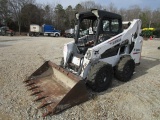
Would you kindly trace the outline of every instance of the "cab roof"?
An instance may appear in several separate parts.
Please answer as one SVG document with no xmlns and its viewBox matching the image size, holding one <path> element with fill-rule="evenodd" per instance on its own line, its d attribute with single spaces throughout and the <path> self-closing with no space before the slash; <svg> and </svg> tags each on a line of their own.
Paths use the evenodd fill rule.
<svg viewBox="0 0 160 120">
<path fill-rule="evenodd" d="M 97 17 L 102 18 L 106 17 L 104 18 L 118 19 L 122 19 L 121 15 L 115 13 L 107 12 L 109 11 L 99 10 L 93 9 L 93 10 L 85 12 L 83 12 L 79 13 L 78 18 L 78 19 L 87 18 L 89 17 L 90 19 L 90 17 L 93 18 Z M 96 11 L 98 16 L 97 16 L 92 12 L 95 11 Z"/>
</svg>

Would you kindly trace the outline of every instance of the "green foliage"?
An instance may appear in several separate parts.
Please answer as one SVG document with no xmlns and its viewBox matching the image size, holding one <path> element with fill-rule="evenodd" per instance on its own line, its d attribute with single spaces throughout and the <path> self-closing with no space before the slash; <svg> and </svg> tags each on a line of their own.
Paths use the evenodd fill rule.
<svg viewBox="0 0 160 120">
<path fill-rule="evenodd" d="M 151 30 L 143 30 L 141 34 L 142 34 L 143 37 L 148 38 L 151 36 L 153 36 L 153 31 Z"/>
<path fill-rule="evenodd" d="M 160 36 L 160 29 L 155 29 L 157 30 L 142 30 L 142 31 L 141 35 L 146 38 L 149 38 L 150 36 L 154 37 L 152 36 L 157 37 L 159 38 Z"/>
<path fill-rule="evenodd" d="M 142 21 L 142 28 L 148 27 L 149 23 L 149 20 L 146 13 L 142 13 L 141 15 L 140 13 L 140 18 Z M 146 33 L 149 33 L 147 30 Z"/>
<path fill-rule="evenodd" d="M 160 38 L 160 29 L 156 29 L 153 33 L 154 36 L 158 38 Z"/>
<path fill-rule="evenodd" d="M 22 25 L 22 31 L 26 31 L 26 33 L 29 29 L 30 24 L 36 24 L 40 25 L 43 24 L 43 20 L 41 19 L 43 19 L 40 13 L 40 11 L 38 7 L 36 5 L 32 4 L 28 4 L 24 6 L 21 10 L 21 14 L 20 17 L 21 15 Z"/>
</svg>

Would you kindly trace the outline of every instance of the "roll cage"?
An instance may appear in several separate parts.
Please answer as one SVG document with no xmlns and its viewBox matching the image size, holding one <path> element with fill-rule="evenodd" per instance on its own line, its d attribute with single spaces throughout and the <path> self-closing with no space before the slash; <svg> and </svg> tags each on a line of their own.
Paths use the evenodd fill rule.
<svg viewBox="0 0 160 120">
<path fill-rule="evenodd" d="M 77 24 L 75 39 L 75 43 L 79 45 L 77 46 L 85 46 L 86 43 L 90 41 L 92 41 L 92 46 L 94 46 L 112 37 L 113 36 L 122 32 L 122 19 L 120 15 L 101 10 L 95 10 L 96 9 L 86 12 L 77 13 L 76 15 L 78 26 Z M 86 21 L 88 20 L 89 25 L 85 24 L 84 25 L 84 21 Z M 85 29 L 82 28 L 85 27 L 89 27 Z M 96 21 L 96 24 L 93 23 Z"/>
</svg>

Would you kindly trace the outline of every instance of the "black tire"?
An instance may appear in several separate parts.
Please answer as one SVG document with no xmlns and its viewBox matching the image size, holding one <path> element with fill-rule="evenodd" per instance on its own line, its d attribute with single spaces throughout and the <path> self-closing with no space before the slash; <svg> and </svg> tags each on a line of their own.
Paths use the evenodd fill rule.
<svg viewBox="0 0 160 120">
<path fill-rule="evenodd" d="M 2 36 L 5 36 L 6 32 L 5 34 L 5 31 L 2 31 Z"/>
<path fill-rule="evenodd" d="M 29 33 L 29 36 L 33 37 L 33 33 Z"/>
<path fill-rule="evenodd" d="M 101 92 L 108 89 L 110 86 L 112 82 L 113 72 L 112 66 L 103 62 L 98 62 L 92 66 L 91 67 L 91 68 L 88 74 L 87 80 L 87 84 L 93 91 L 97 92 Z"/>
<path fill-rule="evenodd" d="M 39 33 L 35 33 L 35 36 L 38 37 L 39 35 Z"/>
<path fill-rule="evenodd" d="M 11 33 L 7 33 L 8 36 L 11 36 Z"/>
<path fill-rule="evenodd" d="M 60 66 L 63 67 L 64 65 L 64 58 L 62 57 L 60 62 Z"/>
<path fill-rule="evenodd" d="M 135 67 L 135 63 L 133 59 L 132 60 L 130 56 L 125 56 L 121 58 L 119 62 L 115 67 L 115 77 L 119 80 L 125 82 L 129 81 L 133 75 Z"/>
<path fill-rule="evenodd" d="M 58 35 L 56 32 L 55 37 L 59 37 L 59 33 Z"/>
</svg>

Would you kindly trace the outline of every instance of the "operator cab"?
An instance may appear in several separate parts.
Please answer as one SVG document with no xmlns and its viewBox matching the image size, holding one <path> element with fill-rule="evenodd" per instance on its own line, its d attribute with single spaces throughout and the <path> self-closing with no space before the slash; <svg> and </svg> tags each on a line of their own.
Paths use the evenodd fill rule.
<svg viewBox="0 0 160 120">
<path fill-rule="evenodd" d="M 78 24 L 76 30 L 75 42 L 81 54 L 85 54 L 88 48 L 92 47 L 105 41 L 118 34 L 122 32 L 122 19 L 120 15 L 116 14 L 101 10 L 94 10 L 96 9 L 87 12 L 77 13 L 76 16 Z"/>
</svg>

